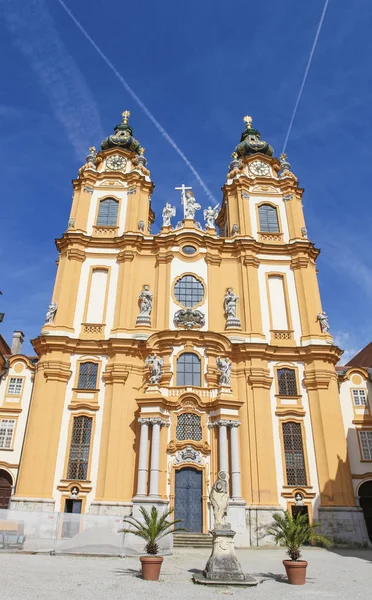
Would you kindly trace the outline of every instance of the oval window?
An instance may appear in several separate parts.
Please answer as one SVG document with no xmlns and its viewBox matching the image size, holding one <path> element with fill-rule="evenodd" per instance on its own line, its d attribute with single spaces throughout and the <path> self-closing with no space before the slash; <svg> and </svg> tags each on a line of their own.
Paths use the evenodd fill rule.
<svg viewBox="0 0 372 600">
<path fill-rule="evenodd" d="M 182 247 L 182 251 L 184 254 L 191 255 L 195 254 L 197 251 L 197 250 L 194 246 L 190 245 L 184 245 L 186 246 Z"/>
</svg>

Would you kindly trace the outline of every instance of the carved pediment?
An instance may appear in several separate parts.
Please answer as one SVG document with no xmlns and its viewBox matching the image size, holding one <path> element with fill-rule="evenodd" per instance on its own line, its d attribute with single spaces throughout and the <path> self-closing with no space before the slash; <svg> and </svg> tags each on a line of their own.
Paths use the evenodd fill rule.
<svg viewBox="0 0 372 600">
<path fill-rule="evenodd" d="M 251 192 L 262 192 L 268 194 L 278 194 L 282 193 L 278 189 L 271 185 L 255 185 L 251 190 Z"/>
<path fill-rule="evenodd" d="M 123 182 L 116 180 L 103 180 L 99 185 L 99 187 L 111 187 L 124 188 L 125 186 Z"/>
</svg>

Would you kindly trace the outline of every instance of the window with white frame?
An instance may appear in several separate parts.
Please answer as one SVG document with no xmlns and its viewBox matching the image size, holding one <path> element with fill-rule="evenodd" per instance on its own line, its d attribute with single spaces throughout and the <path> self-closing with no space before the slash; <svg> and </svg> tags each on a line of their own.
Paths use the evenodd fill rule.
<svg viewBox="0 0 372 600">
<path fill-rule="evenodd" d="M 361 445 L 362 455 L 363 460 L 372 460 L 372 430 L 368 430 L 370 431 L 360 431 L 359 433 Z"/>
<path fill-rule="evenodd" d="M 12 446 L 12 441 L 16 422 L 15 419 L 0 419 L 0 448 L 6 449 L 10 449 Z"/>
<path fill-rule="evenodd" d="M 19 378 L 15 377 L 11 377 L 9 381 L 8 392 L 6 392 L 10 395 L 20 395 L 22 391 L 23 379 L 22 377 Z"/>
<path fill-rule="evenodd" d="M 354 406 L 367 406 L 367 399 L 366 390 L 364 389 L 353 389 L 352 392 L 354 404 Z"/>
</svg>

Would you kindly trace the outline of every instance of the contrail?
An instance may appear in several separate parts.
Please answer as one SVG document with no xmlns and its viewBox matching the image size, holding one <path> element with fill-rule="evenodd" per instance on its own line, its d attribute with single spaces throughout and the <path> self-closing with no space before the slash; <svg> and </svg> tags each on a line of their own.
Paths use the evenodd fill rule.
<svg viewBox="0 0 372 600">
<path fill-rule="evenodd" d="M 185 155 L 170 136 L 153 115 L 150 111 L 133 90 L 88 33 L 64 2 L 63 0 L 57 0 L 78 28 L 113 72 L 133 99 L 155 126 L 161 134 L 170 144 L 176 151 L 189 168 L 207 195 L 213 202 L 217 203 L 216 199 L 204 182 L 199 174 Z"/>
<path fill-rule="evenodd" d="M 282 152 L 284 153 L 286 148 L 293 124 L 306 82 L 309 71 L 318 40 L 325 16 L 329 1 L 330 0 L 325 0 L 324 8 L 323 9 L 318 26 L 313 44 L 310 53 L 308 61 L 300 88 L 294 108 L 285 140 L 284 143 Z"/>
</svg>

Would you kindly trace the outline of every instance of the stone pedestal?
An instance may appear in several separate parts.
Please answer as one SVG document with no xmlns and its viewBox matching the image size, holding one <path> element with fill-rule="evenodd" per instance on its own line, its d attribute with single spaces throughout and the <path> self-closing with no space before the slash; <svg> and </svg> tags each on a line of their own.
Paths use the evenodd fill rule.
<svg viewBox="0 0 372 600">
<path fill-rule="evenodd" d="M 231 524 L 227 523 L 218 528 L 210 531 L 213 537 L 213 546 L 212 553 L 203 572 L 195 573 L 193 576 L 194 583 L 206 585 L 219 586 L 232 586 L 256 586 L 259 581 L 249 575 L 245 575 L 235 554 L 234 541 L 235 531 L 231 530 Z"/>
<path fill-rule="evenodd" d="M 146 326 L 151 327 L 151 318 L 150 316 L 138 315 L 136 319 L 136 326 Z"/>
<path fill-rule="evenodd" d="M 228 581 L 243 581 L 245 577 L 240 564 L 235 554 L 234 541 L 235 531 L 232 530 L 230 524 L 226 524 L 225 526 L 211 531 L 213 538 L 213 546 L 212 553 L 203 572 L 206 579 L 217 581 L 217 580 Z"/>
<path fill-rule="evenodd" d="M 226 330 L 233 329 L 240 329 L 241 327 L 241 323 L 239 318 L 235 317 L 228 317 L 226 321 L 226 325 L 225 328 Z"/>
</svg>

